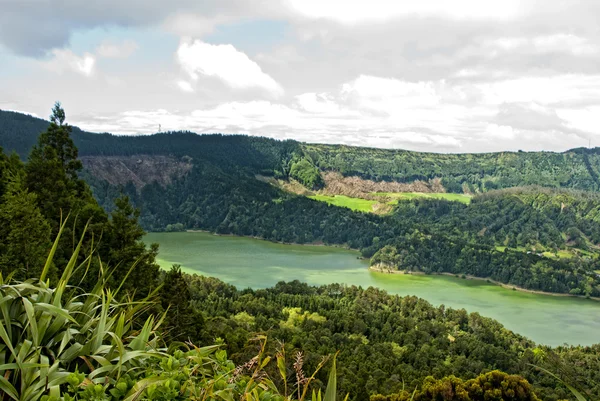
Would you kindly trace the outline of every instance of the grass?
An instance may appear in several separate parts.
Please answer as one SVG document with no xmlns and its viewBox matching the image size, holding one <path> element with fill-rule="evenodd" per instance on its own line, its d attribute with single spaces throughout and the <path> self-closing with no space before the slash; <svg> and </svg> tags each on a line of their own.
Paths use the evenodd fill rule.
<svg viewBox="0 0 600 401">
<path fill-rule="evenodd" d="M 556 258 L 558 257 L 559 259 L 566 258 L 573 258 L 575 255 L 571 252 L 567 250 L 558 250 L 556 254 L 552 252 L 547 251 L 542 253 L 545 256 L 551 258 Z"/>
<path fill-rule="evenodd" d="M 379 203 L 379 202 L 371 200 L 364 200 L 366 199 L 348 197 L 343 195 L 328 196 L 326 195 L 316 195 L 312 196 L 309 196 L 309 198 L 320 201 L 326 202 L 332 205 L 349 208 L 355 211 L 366 212 L 373 212 L 373 206 Z"/>
<path fill-rule="evenodd" d="M 315 200 L 326 202 L 332 205 L 349 208 L 355 211 L 366 212 L 375 212 L 375 206 L 382 203 L 375 200 L 371 200 L 359 198 L 350 197 L 343 195 L 314 195 L 308 197 Z M 457 201 L 466 204 L 470 204 L 471 197 L 468 195 L 449 193 L 388 193 L 378 192 L 371 195 L 385 197 L 391 200 L 382 204 L 387 205 L 395 205 L 401 200 L 406 200 L 418 198 L 422 198 L 443 199 L 451 201 Z"/>
<path fill-rule="evenodd" d="M 392 204 L 396 204 L 398 200 L 408 200 L 410 199 L 421 198 L 442 199 L 450 201 L 457 201 L 468 205 L 471 201 L 471 197 L 470 195 L 451 193 L 425 193 L 413 192 L 391 193 L 379 192 L 377 193 L 373 193 L 373 195 L 392 198 L 395 200 L 389 203 Z"/>
<path fill-rule="evenodd" d="M 555 253 L 550 251 L 536 252 L 530 251 L 534 253 L 539 253 L 548 258 L 557 259 L 565 259 L 572 258 L 576 255 L 573 251 L 567 250 L 559 250 Z M 514 250 L 521 252 L 526 252 L 531 250 L 525 247 L 517 247 L 515 248 L 508 248 Z M 507 247 L 505 246 L 495 246 L 496 250 L 503 252 Z"/>
</svg>

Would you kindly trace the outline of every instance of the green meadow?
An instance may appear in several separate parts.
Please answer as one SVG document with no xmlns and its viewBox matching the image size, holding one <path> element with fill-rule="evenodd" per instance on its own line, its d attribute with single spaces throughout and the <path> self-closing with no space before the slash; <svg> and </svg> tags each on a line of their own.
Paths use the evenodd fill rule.
<svg viewBox="0 0 600 401">
<path fill-rule="evenodd" d="M 316 195 L 312 196 L 309 196 L 309 198 L 319 201 L 327 202 L 332 205 L 349 208 L 355 211 L 368 212 L 373 212 L 373 206 L 379 203 L 379 202 L 372 200 L 368 200 L 360 198 L 355 198 L 342 195 L 336 195 L 332 196 L 324 195 Z"/>
<path fill-rule="evenodd" d="M 388 192 L 390 193 L 377 192 L 370 195 L 379 196 L 383 199 L 388 200 L 383 204 L 394 205 L 403 200 L 407 200 L 419 198 L 440 199 L 444 199 L 450 201 L 457 201 L 468 205 L 472 199 L 469 195 L 450 193 L 415 193 L 408 192 L 396 193 Z M 360 198 L 350 197 L 343 195 L 314 195 L 308 197 L 318 201 L 326 202 L 332 205 L 349 208 L 355 211 L 366 212 L 371 212 L 375 211 L 374 205 L 383 203 L 378 201 Z"/>
</svg>

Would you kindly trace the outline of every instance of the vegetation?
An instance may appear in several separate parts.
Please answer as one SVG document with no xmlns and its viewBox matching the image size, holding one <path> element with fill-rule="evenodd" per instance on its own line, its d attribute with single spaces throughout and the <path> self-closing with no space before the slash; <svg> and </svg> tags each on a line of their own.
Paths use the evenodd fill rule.
<svg viewBox="0 0 600 401">
<path fill-rule="evenodd" d="M 78 157 L 78 150 L 71 139 L 72 127 L 65 122 L 65 113 L 58 102 L 52 110 L 51 121 L 34 146 L 26 163 L 22 163 L 17 157 L 0 154 L 0 219 L 2 223 L 0 239 L 0 272 L 5 276 L 12 274 L 19 280 L 38 276 L 51 239 L 57 236 L 65 216 L 72 216 L 71 223 L 64 228 L 48 277 L 52 283 L 61 275 L 73 251 L 74 239 L 80 237 L 85 229 L 89 232 L 80 252 L 80 261 L 88 257 L 96 250 L 101 260 L 117 268 L 112 276 L 114 287 L 124 281 L 124 291 L 138 292 L 136 296 L 147 295 L 157 284 L 159 267 L 154 260 L 157 250 L 157 245 L 147 250 L 141 239 L 145 233 L 138 223 L 139 213 L 129 202 L 127 196 L 112 200 L 112 212 L 108 215 L 94 198 L 88 186 L 78 175 L 82 168 L 82 164 Z M 89 291 L 97 284 L 90 273 L 80 284 Z M 97 260 L 91 260 L 89 268 L 97 276 L 101 266 Z M 128 266 L 137 262 L 137 269 L 129 274 Z M 100 247 L 95 246 L 100 240 Z"/>
<path fill-rule="evenodd" d="M 319 169 L 336 171 L 346 176 L 357 176 L 378 181 L 412 182 L 418 180 L 427 181 L 434 178 L 440 178 L 447 192 L 464 193 L 473 193 L 505 188 L 534 185 L 556 188 L 570 188 L 597 192 L 600 188 L 597 173 L 600 169 L 600 153 L 598 149 L 574 149 L 563 153 L 543 152 L 507 152 L 476 154 L 442 154 L 411 152 L 411 151 L 362 148 L 339 145 L 302 144 L 303 150 L 314 162 Z"/>
<path fill-rule="evenodd" d="M 319 194 L 307 196 L 308 198 L 324 202 L 336 206 L 348 208 L 355 211 L 381 214 L 392 212 L 392 205 L 396 205 L 401 201 L 406 200 L 423 198 L 428 199 L 442 199 L 450 201 L 457 201 L 465 204 L 469 204 L 471 200 L 471 196 L 461 194 L 447 193 L 420 193 L 416 192 L 394 193 L 387 193 L 380 192 L 371 194 L 370 199 L 366 199 L 358 197 L 351 197 L 343 195 L 329 195 Z"/>
<path fill-rule="evenodd" d="M 306 187 L 310 189 L 317 189 L 323 186 L 323 180 L 320 174 L 318 169 L 310 162 L 304 158 L 296 162 L 292 162 L 289 174 L 289 177 L 295 179 L 299 182 Z"/>
<path fill-rule="evenodd" d="M 228 349 L 233 360 L 240 363 L 254 353 L 253 348 L 245 342 L 257 331 L 285 343 L 288 355 L 295 349 L 303 349 L 305 365 L 311 371 L 325 355 L 338 351 L 339 376 L 338 385 L 342 394 L 349 393 L 352 400 L 365 400 L 378 394 L 386 396 L 408 393 L 408 400 L 414 389 L 427 395 L 426 388 L 445 387 L 444 382 L 449 380 L 462 387 L 474 389 L 476 383 L 489 389 L 520 388 L 514 399 L 535 400 L 533 393 L 543 400 L 571 399 L 570 391 L 558 380 L 532 365 L 536 365 L 557 373 L 566 382 L 571 383 L 590 399 L 596 399 L 600 393 L 598 385 L 599 347 L 559 347 L 554 349 L 536 344 L 508 330 L 496 321 L 464 310 L 455 310 L 442 305 L 435 307 L 424 300 L 409 296 L 392 296 L 376 288 L 364 289 L 333 284 L 319 287 L 312 287 L 299 282 L 278 283 L 275 287 L 261 290 L 239 290 L 216 279 L 194 275 L 187 277 L 193 306 L 204 314 L 205 323 L 203 338 L 222 337 L 228 345 Z M 450 392 L 435 398 L 422 397 L 417 399 L 456 400 Z M 278 345 L 275 341 L 266 347 L 275 351 Z"/>
<path fill-rule="evenodd" d="M 0 387 L 3 396 L 18 401 L 55 400 L 164 400 L 209 399 L 280 400 L 305 399 L 310 389 L 321 398 L 321 389 L 313 383 L 314 376 L 306 380 L 291 381 L 289 396 L 287 386 L 280 392 L 266 370 L 271 358 L 265 352 L 266 339 L 259 338 L 261 345 L 258 355 L 243 365 L 235 366 L 220 345 L 198 348 L 191 344 L 173 342 L 165 344 L 163 334 L 158 330 L 165 317 L 151 315 L 144 320 L 143 315 L 153 305 L 148 298 L 135 302 L 120 301 L 119 290 L 113 291 L 108 288 L 111 272 L 103 268 L 96 284 L 90 293 L 68 285 L 75 271 L 87 267 L 89 256 L 80 266 L 76 265 L 83 241 L 82 237 L 56 286 L 51 288 L 45 280 L 65 224 L 63 225 L 39 279 L 29 279 L 24 282 L 13 282 L 0 278 Z M 337 394 L 335 361 L 334 357 L 324 401 L 335 401 Z M 277 364 L 282 380 L 287 381 L 285 352 L 277 353 Z M 185 322 L 177 312 L 170 316 L 179 324 Z M 165 286 L 174 283 L 168 277 L 164 282 Z M 189 293 L 184 283 L 184 288 L 171 288 Z M 295 388 L 301 397 L 293 398 Z M 325 364 L 324 359 L 315 373 Z M 296 372 L 303 372 L 299 365 Z"/>
<path fill-rule="evenodd" d="M 380 192 L 378 193 L 374 193 L 375 196 L 379 196 L 383 198 L 390 198 L 394 200 L 393 203 L 397 205 L 398 201 L 412 199 L 422 198 L 431 199 L 441 199 L 451 201 L 455 201 L 463 203 L 468 205 L 471 200 L 471 196 L 463 194 L 449 193 L 423 193 L 415 192 L 393 193 L 384 193 Z"/>
<path fill-rule="evenodd" d="M 537 401 L 539 398 L 534 393 L 530 384 L 521 377 L 497 371 L 493 371 L 486 374 L 482 374 L 476 378 L 465 381 L 452 376 L 439 380 L 437 380 L 432 377 L 427 378 L 421 390 L 410 393 L 406 391 L 389 396 L 383 396 L 379 395 L 371 397 L 371 401 L 390 401 L 427 400 L 450 399 L 458 401 L 477 401 L 500 400 L 507 400 L 517 398 L 525 400 Z"/>
<path fill-rule="evenodd" d="M 373 212 L 374 206 L 380 203 L 376 201 L 349 197 L 342 195 L 336 195 L 332 196 L 324 195 L 313 195 L 308 198 L 320 201 L 325 202 L 332 205 L 341 207 L 345 207 L 355 211 L 366 212 Z"/>
</svg>

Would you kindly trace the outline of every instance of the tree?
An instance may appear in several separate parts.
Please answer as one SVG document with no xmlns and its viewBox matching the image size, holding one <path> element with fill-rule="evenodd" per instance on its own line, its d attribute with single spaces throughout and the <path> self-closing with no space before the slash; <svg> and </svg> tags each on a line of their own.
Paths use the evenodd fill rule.
<svg viewBox="0 0 600 401">
<path fill-rule="evenodd" d="M 195 310 L 191 304 L 191 294 L 186 280 L 181 270 L 180 265 L 173 265 L 170 271 L 165 274 L 162 288 L 160 294 L 161 305 L 165 309 L 169 308 L 164 325 L 170 339 L 177 341 L 197 341 L 202 337 L 202 333 L 204 326 L 202 315 Z"/>
<path fill-rule="evenodd" d="M 116 269 L 113 275 L 113 285 L 119 286 L 125 279 L 123 290 L 145 296 L 157 285 L 159 266 L 155 263 L 155 258 L 158 252 L 158 244 L 152 244 L 149 250 L 141 239 L 146 234 L 138 222 L 140 211 L 132 206 L 127 196 L 121 196 L 115 200 L 115 209 L 111 214 L 101 241 L 100 253 L 103 260 L 108 266 Z M 134 266 L 133 270 L 128 272 Z"/>
<path fill-rule="evenodd" d="M 36 195 L 27 191 L 20 176 L 15 176 L 7 182 L 0 206 L 0 270 L 4 276 L 14 271 L 16 279 L 21 280 L 31 277 L 39 277 L 50 247 L 50 226 L 44 218 L 37 206 Z"/>
<path fill-rule="evenodd" d="M 53 228 L 56 234 L 61 213 L 66 214 L 81 203 L 88 203 L 93 200 L 90 192 L 83 180 L 79 179 L 78 174 L 82 168 L 82 164 L 78 158 L 78 151 L 71 138 L 72 127 L 65 123 L 65 113 L 59 102 L 56 102 L 50 116 L 51 122 L 47 130 L 39 136 L 37 145 L 32 148 L 26 167 L 26 185 L 29 190 L 37 194 L 38 204 L 45 218 L 54 223 Z"/>
<path fill-rule="evenodd" d="M 501 401 L 505 400 L 526 401 L 539 401 L 530 383 L 520 376 L 507 374 L 496 370 L 466 381 L 451 375 L 438 381 L 430 376 L 425 379 L 422 389 L 412 394 L 405 391 L 387 396 L 378 395 L 371 397 L 371 401 L 407 401 L 411 400 L 420 401 Z"/>
</svg>

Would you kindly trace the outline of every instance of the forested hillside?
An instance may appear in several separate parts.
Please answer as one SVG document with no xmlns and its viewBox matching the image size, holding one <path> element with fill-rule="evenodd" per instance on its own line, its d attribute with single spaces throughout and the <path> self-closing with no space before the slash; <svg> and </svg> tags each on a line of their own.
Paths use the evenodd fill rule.
<svg viewBox="0 0 600 401">
<path fill-rule="evenodd" d="M 592 192 L 574 191 L 571 187 L 596 191 L 595 174 L 600 158 L 594 150 L 579 150 L 562 153 L 508 153 L 461 155 L 425 154 L 411 152 L 324 145 L 313 145 L 245 136 L 199 135 L 191 133 L 165 133 L 148 136 L 122 137 L 106 134 L 91 134 L 72 128 L 73 143 L 82 159 L 84 168 L 75 173 L 89 184 L 96 199 L 105 210 L 115 210 L 114 199 L 124 194 L 140 209 L 141 226 L 152 231 L 195 229 L 249 236 L 290 243 L 321 243 L 342 245 L 361 250 L 364 257 L 372 258 L 372 263 L 389 269 L 474 275 L 529 289 L 592 296 L 600 295 L 598 248 L 600 240 L 600 222 L 598 218 L 598 196 Z M 362 193 L 401 186 L 412 180 L 414 188 L 476 192 L 469 205 L 435 198 L 398 199 L 385 215 L 354 212 L 347 208 L 331 206 L 288 191 L 285 185 L 274 186 L 266 179 L 255 177 L 271 177 L 279 182 L 292 182 L 309 192 L 325 187 L 324 191 L 346 190 L 350 186 Z M 47 121 L 16 113 L 0 112 L 0 143 L 7 150 L 17 150 L 23 160 Z M 536 183 L 533 187 L 497 191 L 492 188 Z M 330 175 L 346 175 L 350 181 L 341 181 Z"/>
<path fill-rule="evenodd" d="M 331 145 L 305 144 L 293 141 L 278 141 L 264 138 L 229 135 L 197 135 L 187 132 L 169 133 L 132 137 L 121 137 L 108 134 L 90 134 L 73 127 L 73 139 L 82 156 L 170 155 L 178 157 L 189 156 L 200 160 L 218 164 L 221 168 L 242 167 L 257 174 L 294 176 L 310 186 L 318 186 L 323 184 L 313 173 L 315 167 L 322 171 L 335 171 L 347 176 L 357 176 L 378 181 L 395 181 L 403 183 L 441 178 L 447 192 L 475 192 L 503 188 L 532 185 L 559 188 L 571 188 L 589 191 L 599 191 L 600 149 L 574 149 L 563 153 L 545 152 L 506 152 L 475 154 L 442 154 Z M 16 151 L 22 158 L 26 158 L 38 135 L 44 130 L 48 123 L 41 119 L 18 113 L 0 110 L 0 145 L 8 152 Z"/>
</svg>

